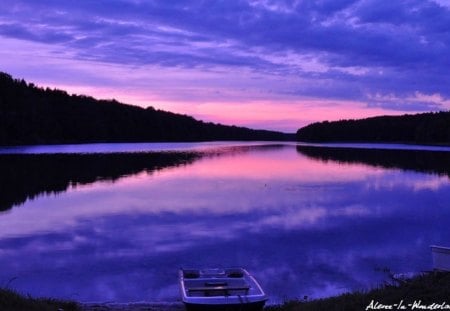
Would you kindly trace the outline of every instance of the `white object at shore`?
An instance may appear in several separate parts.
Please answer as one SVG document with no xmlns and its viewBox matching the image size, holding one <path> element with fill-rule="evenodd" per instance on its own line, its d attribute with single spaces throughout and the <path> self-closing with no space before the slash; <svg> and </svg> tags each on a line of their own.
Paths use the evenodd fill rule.
<svg viewBox="0 0 450 311">
<path fill-rule="evenodd" d="M 182 300 L 188 311 L 193 310 L 261 310 L 268 299 L 258 282 L 244 269 L 240 268 L 221 269 L 215 268 L 213 269 L 181 269 L 179 272 L 179 278 Z"/>
<path fill-rule="evenodd" d="M 446 247 L 434 245 L 431 245 L 433 261 L 433 267 L 435 270 L 446 271 L 450 271 L 450 247 Z"/>
</svg>

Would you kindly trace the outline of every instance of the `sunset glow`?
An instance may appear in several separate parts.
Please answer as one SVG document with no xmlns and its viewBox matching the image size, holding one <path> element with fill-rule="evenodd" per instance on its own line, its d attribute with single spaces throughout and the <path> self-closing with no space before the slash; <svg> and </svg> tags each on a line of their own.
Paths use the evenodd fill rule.
<svg viewBox="0 0 450 311">
<path fill-rule="evenodd" d="M 40 1 L 20 0 L 0 8 L 0 70 L 43 87 L 57 88 L 102 99 L 116 99 L 124 103 L 188 114 L 205 121 L 292 132 L 305 125 L 317 121 L 445 110 L 450 108 L 448 76 L 450 45 L 450 33 L 447 26 L 450 18 L 448 1 L 424 0 L 392 1 L 382 6 L 377 2 L 368 0 L 324 1 L 301 1 L 241 0 L 212 3 L 191 0 L 173 2 L 120 0 L 108 1 Z"/>
</svg>

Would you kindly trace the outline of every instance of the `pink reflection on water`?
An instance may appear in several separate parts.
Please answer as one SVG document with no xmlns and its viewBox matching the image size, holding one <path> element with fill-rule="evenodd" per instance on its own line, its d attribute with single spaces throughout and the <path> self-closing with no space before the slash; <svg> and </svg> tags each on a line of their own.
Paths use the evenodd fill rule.
<svg viewBox="0 0 450 311">
<path fill-rule="evenodd" d="M 345 197 L 346 188 L 340 189 L 340 184 L 355 182 L 362 182 L 368 191 L 380 191 L 401 186 L 417 191 L 428 189 L 436 190 L 448 185 L 448 178 L 417 174 L 417 178 L 406 179 L 399 174 L 362 164 L 347 164 L 312 160 L 296 152 L 293 146 L 278 147 L 250 151 L 225 153 L 205 157 L 189 165 L 169 168 L 149 173 L 145 172 L 123 177 L 116 181 L 101 181 L 86 185 L 77 186 L 62 194 L 43 196 L 12 210 L 0 218 L 0 237 L 24 235 L 34 232 L 53 231 L 75 226 L 82 219 L 124 214 L 159 214 L 163 213 L 227 215 L 251 213 L 255 208 L 268 213 L 253 222 L 250 226 L 239 222 L 232 223 L 236 230 L 247 229 L 258 232 L 268 226 L 276 226 L 288 228 L 310 227 L 331 217 L 360 217 L 370 215 L 370 211 L 362 205 L 347 204 L 331 209 L 327 206 L 339 196 Z M 196 236 L 209 235 L 208 226 L 195 224 L 196 228 L 191 230 Z M 217 227 L 223 237 L 228 236 L 226 227 Z"/>
<path fill-rule="evenodd" d="M 268 225 L 277 225 L 288 226 L 313 224 L 331 214 L 322 205 L 329 200 L 328 196 L 318 184 L 335 183 L 364 180 L 377 175 L 383 175 L 382 170 L 363 165 L 338 164 L 331 162 L 313 161 L 297 153 L 293 146 L 268 148 L 263 150 L 225 153 L 205 157 L 189 165 L 169 168 L 152 172 L 141 172 L 137 174 L 123 177 L 114 182 L 110 181 L 101 181 L 86 185 L 79 185 L 62 194 L 44 196 L 28 202 L 19 209 L 14 209 L 7 215 L 2 215 L 0 222 L 10 225 L 0 226 L 0 237 L 29 234 L 35 232 L 53 231 L 75 226 L 79 220 L 111 215 L 132 214 L 189 213 L 223 215 L 248 213 L 256 208 L 269 211 L 285 210 L 284 215 L 274 214 L 253 223 L 252 230 L 259 230 Z M 209 230 L 201 226 L 191 231 L 200 236 L 203 229 L 209 235 Z M 221 236 L 226 237 L 228 228 L 215 228 L 222 231 Z M 246 223 L 234 223 L 240 231 Z M 308 203 L 314 201 L 315 206 Z"/>
<path fill-rule="evenodd" d="M 43 195 L 0 215 L 0 261 L 7 269 L 0 271 L 0 280 L 11 278 L 10 274 L 21 275 L 18 287 L 34 294 L 42 288 L 53 295 L 67 297 L 75 292 L 80 293 L 81 300 L 134 299 L 153 297 L 176 299 L 175 279 L 168 277 L 179 267 L 185 265 L 242 265 L 254 268 L 271 295 L 279 299 L 287 293 L 291 299 L 300 294 L 324 296 L 338 293 L 342 290 L 362 288 L 373 281 L 373 268 L 383 264 L 407 269 L 427 267 L 427 255 L 422 252 L 430 238 L 446 234 L 448 230 L 445 204 L 449 199 L 449 182 L 439 176 L 372 167 L 367 165 L 315 160 L 297 152 L 295 146 L 273 146 L 269 148 L 231 148 L 229 152 L 213 152 L 188 165 L 125 176 L 114 182 L 102 181 L 75 187 L 56 195 Z"/>
<path fill-rule="evenodd" d="M 307 181 L 352 180 L 359 180 L 365 178 L 370 175 L 383 173 L 381 169 L 362 164 L 348 164 L 331 162 L 313 161 L 297 153 L 294 148 L 286 147 L 280 148 L 252 153 L 244 153 L 228 156 L 226 155 L 214 158 L 203 159 L 186 168 L 191 176 L 201 176 L 207 178 L 229 178 L 238 176 L 247 179 L 258 179 L 262 180 L 272 178 L 303 181 Z M 175 174 L 184 174 L 185 172 L 178 171 L 171 171 Z"/>
</svg>

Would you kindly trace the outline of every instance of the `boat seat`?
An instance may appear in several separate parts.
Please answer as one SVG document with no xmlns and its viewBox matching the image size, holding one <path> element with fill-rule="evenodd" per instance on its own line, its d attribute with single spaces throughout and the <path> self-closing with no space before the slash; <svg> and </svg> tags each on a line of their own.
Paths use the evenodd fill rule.
<svg viewBox="0 0 450 311">
<path fill-rule="evenodd" d="M 205 282 L 205 286 L 227 286 L 228 284 L 227 282 L 215 281 L 211 282 Z"/>
<path fill-rule="evenodd" d="M 245 275 L 240 271 L 232 271 L 234 272 L 229 272 L 227 276 L 231 278 L 241 278 Z"/>
<path fill-rule="evenodd" d="M 192 279 L 199 278 L 200 276 L 200 274 L 196 271 L 183 271 L 183 276 L 188 279 Z"/>
<path fill-rule="evenodd" d="M 244 290 L 248 291 L 250 288 L 250 286 L 203 286 L 201 287 L 192 287 L 188 288 L 188 291 L 191 292 L 206 291 L 204 292 L 211 291 L 233 291 Z"/>
</svg>

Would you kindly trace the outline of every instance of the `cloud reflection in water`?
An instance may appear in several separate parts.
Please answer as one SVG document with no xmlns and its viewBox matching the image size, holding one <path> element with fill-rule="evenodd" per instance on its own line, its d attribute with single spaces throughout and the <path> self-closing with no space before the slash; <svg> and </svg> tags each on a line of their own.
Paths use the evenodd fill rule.
<svg viewBox="0 0 450 311">
<path fill-rule="evenodd" d="M 450 184 L 447 177 L 396 169 L 386 169 L 363 163 L 324 161 L 305 156 L 292 146 L 281 148 L 250 149 L 243 153 L 232 153 L 200 158 L 188 165 L 164 169 L 151 174 L 141 173 L 120 179 L 114 183 L 99 181 L 55 195 L 39 197 L 0 215 L 0 284 L 6 284 L 9 279 L 16 277 L 10 286 L 31 294 L 94 301 L 177 300 L 176 270 L 183 266 L 245 266 L 256 275 L 274 303 L 285 298 L 327 296 L 350 290 L 368 288 L 384 280 L 385 274 L 377 270 L 387 267 L 396 273 L 431 269 L 430 243 L 447 243 L 450 230 L 444 219 L 449 219 L 450 211 L 445 203 L 450 201 Z"/>
</svg>

